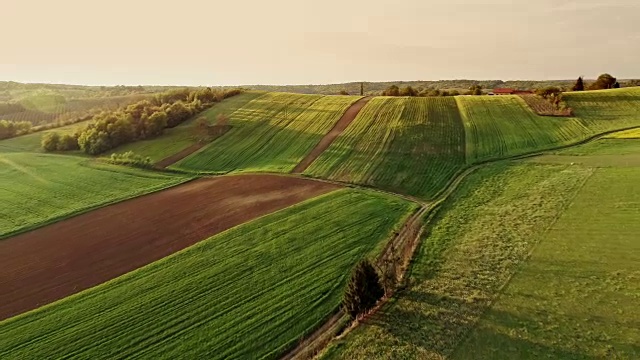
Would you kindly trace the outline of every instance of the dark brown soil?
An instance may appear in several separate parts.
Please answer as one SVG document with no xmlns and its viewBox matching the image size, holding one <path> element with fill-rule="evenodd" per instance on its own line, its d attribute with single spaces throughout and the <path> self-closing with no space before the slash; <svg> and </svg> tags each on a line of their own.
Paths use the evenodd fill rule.
<svg viewBox="0 0 640 360">
<path fill-rule="evenodd" d="M 349 107 L 343 115 L 334 126 L 321 140 L 316 146 L 292 171 L 292 173 L 301 173 L 305 171 L 331 144 L 347 127 L 371 98 L 370 97 L 366 97 L 359 100 Z"/>
<path fill-rule="evenodd" d="M 336 185 L 297 178 L 271 175 L 241 175 L 196 180 L 173 188 L 111 205 L 26 233 L 0 241 L 0 320 L 31 310 L 104 282 L 174 253 L 220 232 L 255 218 L 295 204 L 303 200 L 337 189 Z"/>
</svg>

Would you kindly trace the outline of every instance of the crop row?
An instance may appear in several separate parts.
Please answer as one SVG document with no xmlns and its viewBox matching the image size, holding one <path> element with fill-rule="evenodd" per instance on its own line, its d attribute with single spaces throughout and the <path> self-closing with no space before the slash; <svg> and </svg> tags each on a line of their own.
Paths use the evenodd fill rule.
<svg viewBox="0 0 640 360">
<path fill-rule="evenodd" d="M 329 96 L 268 93 L 251 101 L 231 115 L 231 131 L 202 150 L 178 163 L 175 167 L 188 170 L 220 172 L 239 171 L 271 171 L 286 172 L 293 169 L 334 125 L 346 110 L 359 97 L 347 96 Z"/>
<path fill-rule="evenodd" d="M 310 175 L 378 187 L 397 192 L 428 198 L 434 196 L 464 164 L 464 133 L 461 119 L 454 98 L 392 98 L 378 97 L 369 102 L 345 131 L 310 167 L 306 172 Z"/>
<path fill-rule="evenodd" d="M 466 129 L 467 161 L 469 163 L 515 155 L 546 149 L 577 142 L 599 133 L 626 127 L 640 125 L 640 117 L 638 113 L 638 104 L 640 104 L 640 89 L 632 88 L 628 89 L 565 93 L 563 98 L 575 112 L 575 117 L 565 118 L 544 117 L 536 115 L 520 97 L 514 96 L 477 97 L 463 96 L 457 98 Z"/>
</svg>

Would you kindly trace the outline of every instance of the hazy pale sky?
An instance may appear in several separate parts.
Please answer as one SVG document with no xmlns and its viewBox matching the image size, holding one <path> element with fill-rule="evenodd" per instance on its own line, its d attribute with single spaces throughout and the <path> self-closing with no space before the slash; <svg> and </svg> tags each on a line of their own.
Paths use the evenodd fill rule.
<svg viewBox="0 0 640 360">
<path fill-rule="evenodd" d="M 205 85 L 335 83 L 353 81 L 466 79 L 567 79 L 583 75 L 591 79 L 604 71 L 620 78 L 640 78 L 640 1 L 636 0 L 352 0 L 236 0 L 206 1 L 113 0 L 107 1 L 77 0 L 0 0 L 2 40 L 0 58 L 0 80 L 83 84 L 126 85 L 149 84 Z"/>
</svg>

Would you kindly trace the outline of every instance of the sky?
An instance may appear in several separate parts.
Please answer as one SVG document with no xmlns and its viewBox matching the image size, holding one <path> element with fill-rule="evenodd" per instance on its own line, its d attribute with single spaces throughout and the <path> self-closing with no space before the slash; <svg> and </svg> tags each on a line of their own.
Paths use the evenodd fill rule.
<svg viewBox="0 0 640 360">
<path fill-rule="evenodd" d="M 36 82 L 99 85 L 206 85 L 279 84 L 323 84 L 356 81 L 432 80 L 447 79 L 572 79 L 582 75 L 592 79 L 605 71 L 619 78 L 640 78 L 640 0 L 401 0 L 243 0 L 193 0 L 180 2 L 159 0 L 117 0 L 103 1 L 81 0 L 0 0 L 2 45 L 0 56 L 0 81 Z"/>
</svg>

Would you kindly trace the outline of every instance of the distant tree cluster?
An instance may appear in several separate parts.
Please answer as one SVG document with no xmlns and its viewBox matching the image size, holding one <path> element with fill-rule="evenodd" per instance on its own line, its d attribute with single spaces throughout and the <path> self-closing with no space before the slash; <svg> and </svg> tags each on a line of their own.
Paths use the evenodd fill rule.
<svg viewBox="0 0 640 360">
<path fill-rule="evenodd" d="M 32 126 L 31 122 L 25 121 L 16 122 L 4 120 L 0 120 L 0 139 L 5 139 L 20 135 L 25 134 L 29 132 Z"/>
<path fill-rule="evenodd" d="M 130 105 L 123 109 L 103 112 L 93 117 L 92 121 L 72 135 L 68 134 L 61 135 L 54 132 L 47 133 L 42 139 L 42 148 L 47 151 L 63 151 L 79 149 L 88 154 L 96 155 L 107 151 L 125 143 L 152 138 L 162 134 L 165 128 L 175 127 L 192 116 L 217 102 L 240 93 L 242 91 L 236 89 L 223 91 L 207 88 L 192 91 L 188 89 L 173 90 L 158 94 L 151 100 L 145 100 Z"/>
<path fill-rule="evenodd" d="M 414 97 L 430 97 L 449 96 L 453 96 L 460 95 L 459 91 L 455 90 L 450 91 L 448 90 L 443 90 L 432 88 L 413 88 L 412 86 L 408 86 L 400 88 L 396 85 L 391 85 L 380 94 L 383 96 L 391 96 Z"/>
</svg>

